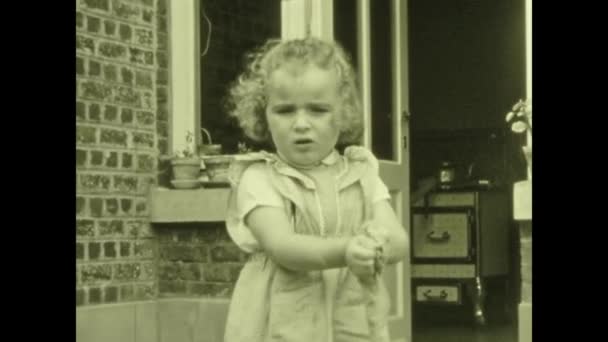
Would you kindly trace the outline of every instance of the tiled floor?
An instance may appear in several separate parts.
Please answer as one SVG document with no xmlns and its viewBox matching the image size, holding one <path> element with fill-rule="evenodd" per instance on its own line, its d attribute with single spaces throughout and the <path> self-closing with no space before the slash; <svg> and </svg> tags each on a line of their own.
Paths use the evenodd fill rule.
<svg viewBox="0 0 608 342">
<path fill-rule="evenodd" d="M 518 336 L 516 324 L 491 325 L 481 328 L 476 328 L 469 324 L 451 325 L 444 325 L 420 327 L 414 327 L 413 334 L 413 342 L 517 342 Z"/>
</svg>

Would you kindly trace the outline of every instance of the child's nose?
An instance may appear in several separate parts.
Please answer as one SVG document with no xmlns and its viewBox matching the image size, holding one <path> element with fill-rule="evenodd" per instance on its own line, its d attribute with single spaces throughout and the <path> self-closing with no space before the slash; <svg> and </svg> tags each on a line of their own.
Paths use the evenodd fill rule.
<svg viewBox="0 0 608 342">
<path fill-rule="evenodd" d="M 294 128 L 297 130 L 304 130 L 310 128 L 310 123 L 306 114 L 305 111 L 299 110 L 296 114 L 294 124 Z"/>
</svg>

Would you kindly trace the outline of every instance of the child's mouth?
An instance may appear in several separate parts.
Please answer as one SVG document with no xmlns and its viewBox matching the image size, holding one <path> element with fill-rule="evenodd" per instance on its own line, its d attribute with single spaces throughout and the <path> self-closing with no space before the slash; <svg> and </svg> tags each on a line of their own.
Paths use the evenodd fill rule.
<svg viewBox="0 0 608 342">
<path fill-rule="evenodd" d="M 295 144 L 299 146 L 302 146 L 307 145 L 312 143 L 314 141 L 311 139 L 297 139 L 296 141 L 295 139 Z"/>
</svg>

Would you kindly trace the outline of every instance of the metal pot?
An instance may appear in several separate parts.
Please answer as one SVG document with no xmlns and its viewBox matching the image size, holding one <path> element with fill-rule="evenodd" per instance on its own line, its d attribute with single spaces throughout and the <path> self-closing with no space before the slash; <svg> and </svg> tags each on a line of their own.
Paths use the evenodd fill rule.
<svg viewBox="0 0 608 342">
<path fill-rule="evenodd" d="M 446 161 L 442 163 L 440 169 L 439 167 L 438 178 L 439 182 L 443 184 L 447 183 L 451 183 L 454 182 L 455 178 L 455 166 L 451 163 Z"/>
</svg>

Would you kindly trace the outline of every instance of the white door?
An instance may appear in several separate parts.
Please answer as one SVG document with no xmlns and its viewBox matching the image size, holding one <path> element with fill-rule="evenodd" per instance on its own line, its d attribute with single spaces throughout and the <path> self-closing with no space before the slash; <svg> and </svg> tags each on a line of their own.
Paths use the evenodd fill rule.
<svg viewBox="0 0 608 342">
<path fill-rule="evenodd" d="M 372 150 L 380 162 L 380 176 L 386 184 L 392 196 L 392 205 L 410 237 L 410 187 L 408 137 L 409 133 L 408 118 L 409 109 L 408 62 L 407 1 L 395 0 L 360 0 L 359 31 L 359 68 L 362 80 L 364 111 L 366 123 L 365 145 Z M 391 310 L 390 323 L 392 341 L 412 341 L 410 257 L 409 250 L 404 260 L 386 269 L 385 277 L 393 303 Z"/>
</svg>

